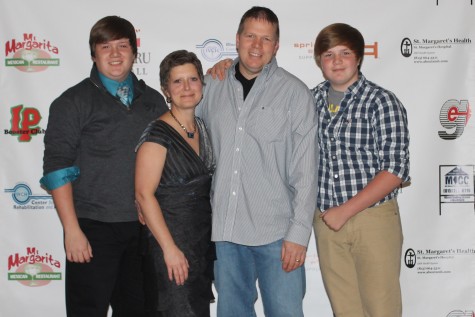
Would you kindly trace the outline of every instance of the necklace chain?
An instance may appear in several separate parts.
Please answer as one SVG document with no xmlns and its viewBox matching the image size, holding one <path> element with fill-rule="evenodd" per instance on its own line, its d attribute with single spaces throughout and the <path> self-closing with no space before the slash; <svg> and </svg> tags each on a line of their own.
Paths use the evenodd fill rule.
<svg viewBox="0 0 475 317">
<path fill-rule="evenodd" d="M 177 118 L 175 116 L 171 110 L 170 109 L 170 114 L 172 117 L 180 126 L 185 132 L 187 135 L 187 137 L 193 139 L 195 134 L 197 130 L 196 123 L 194 119 L 194 131 L 192 132 L 188 131 L 183 124 L 181 124 Z"/>
</svg>

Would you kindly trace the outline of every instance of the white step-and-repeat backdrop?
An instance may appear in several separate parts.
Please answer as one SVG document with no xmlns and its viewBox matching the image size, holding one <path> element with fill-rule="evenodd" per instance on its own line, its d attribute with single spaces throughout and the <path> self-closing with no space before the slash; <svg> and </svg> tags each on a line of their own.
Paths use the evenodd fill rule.
<svg viewBox="0 0 475 317">
<path fill-rule="evenodd" d="M 401 273 L 405 317 L 425 316 L 446 317 L 475 317 L 475 207 L 474 184 L 475 162 L 475 119 L 471 118 L 471 107 L 475 102 L 475 7 L 472 0 L 337 0 L 333 1 L 303 0 L 286 1 L 210 0 L 155 1 L 149 0 L 125 1 L 0 0 L 0 42 L 3 61 L 0 65 L 0 187 L 0 317 L 29 316 L 64 317 L 64 256 L 61 227 L 50 196 L 40 188 L 38 181 L 42 174 L 43 138 L 47 124 L 49 103 L 63 91 L 88 76 L 91 65 L 88 44 L 89 28 L 105 15 L 119 15 L 131 21 L 136 28 L 139 41 L 139 52 L 133 71 L 151 86 L 159 89 L 159 63 L 166 54 L 179 48 L 197 52 L 206 69 L 222 58 L 236 56 L 235 35 L 241 15 L 254 4 L 272 8 L 280 18 L 281 38 L 278 63 L 302 79 L 310 88 L 324 80 L 312 57 L 314 40 L 319 30 L 330 23 L 345 22 L 358 28 L 365 37 L 367 45 L 363 71 L 367 78 L 396 93 L 407 108 L 411 135 L 411 184 L 403 189 L 399 199 L 405 237 Z M 308 290 L 304 302 L 306 316 L 333 316 L 322 285 L 313 236 L 306 265 Z M 258 301 L 258 316 L 264 316 Z"/>
</svg>

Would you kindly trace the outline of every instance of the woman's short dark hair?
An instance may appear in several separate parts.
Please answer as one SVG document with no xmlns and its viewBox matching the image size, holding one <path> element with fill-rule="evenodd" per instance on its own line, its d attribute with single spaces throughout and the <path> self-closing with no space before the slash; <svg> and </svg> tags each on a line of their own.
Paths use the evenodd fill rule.
<svg viewBox="0 0 475 317">
<path fill-rule="evenodd" d="M 95 23 L 90 32 L 89 43 L 91 55 L 93 57 L 95 57 L 95 48 L 97 44 L 104 43 L 109 41 L 127 38 L 132 48 L 132 51 L 135 57 L 137 54 L 137 42 L 135 29 L 133 25 L 127 20 L 123 18 L 116 16 L 108 16 L 101 19 Z"/>
<path fill-rule="evenodd" d="M 200 79 L 203 84 L 204 82 L 204 77 L 203 70 L 201 62 L 198 58 L 195 53 L 184 50 L 178 50 L 173 52 L 172 52 L 165 57 L 160 64 L 160 72 L 159 74 L 161 87 L 166 90 L 168 89 L 168 79 L 169 81 L 171 71 L 174 67 L 179 66 L 186 64 L 190 64 L 194 65 L 196 69 Z"/>
<path fill-rule="evenodd" d="M 266 21 L 270 23 L 276 27 L 276 40 L 279 40 L 280 34 L 279 26 L 279 22 L 278 18 L 274 12 L 268 8 L 264 7 L 255 6 L 245 12 L 240 21 L 237 33 L 241 34 L 244 28 L 244 24 L 246 20 L 251 19 L 261 20 Z"/>
<path fill-rule="evenodd" d="M 363 36 L 357 29 L 347 24 L 341 23 L 335 23 L 330 25 L 329 25 L 320 31 L 315 40 L 314 53 L 314 58 L 318 66 L 321 67 L 321 54 L 334 47 L 340 45 L 346 46 L 353 51 L 360 62 L 359 63 L 358 69 L 360 69 L 363 61 L 364 53 L 364 47 L 365 45 Z"/>
</svg>

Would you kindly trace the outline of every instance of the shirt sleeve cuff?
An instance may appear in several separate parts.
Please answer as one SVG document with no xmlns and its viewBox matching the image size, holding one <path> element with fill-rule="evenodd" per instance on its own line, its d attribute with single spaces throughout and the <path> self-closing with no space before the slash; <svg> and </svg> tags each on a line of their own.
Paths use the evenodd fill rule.
<svg viewBox="0 0 475 317">
<path fill-rule="evenodd" d="M 47 190 L 53 190 L 73 181 L 77 179 L 80 173 L 79 167 L 74 166 L 54 171 L 43 176 L 40 180 L 40 185 Z"/>
<path fill-rule="evenodd" d="M 301 226 L 297 226 L 293 225 L 289 230 L 284 238 L 284 240 L 298 244 L 303 246 L 308 247 L 308 245 L 312 230 L 311 224 L 309 228 L 305 228 Z"/>
</svg>

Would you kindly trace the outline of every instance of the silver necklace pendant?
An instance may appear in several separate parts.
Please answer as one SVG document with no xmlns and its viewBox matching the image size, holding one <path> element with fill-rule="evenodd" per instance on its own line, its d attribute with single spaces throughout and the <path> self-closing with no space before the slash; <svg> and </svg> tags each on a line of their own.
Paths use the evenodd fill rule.
<svg viewBox="0 0 475 317">
<path fill-rule="evenodd" d="M 194 131 L 191 132 L 187 130 L 183 124 L 179 121 L 178 120 L 174 115 L 172 111 L 170 109 L 170 114 L 175 121 L 176 121 L 185 132 L 188 138 L 193 139 L 196 132 L 197 131 L 196 122 L 194 122 Z"/>
</svg>

